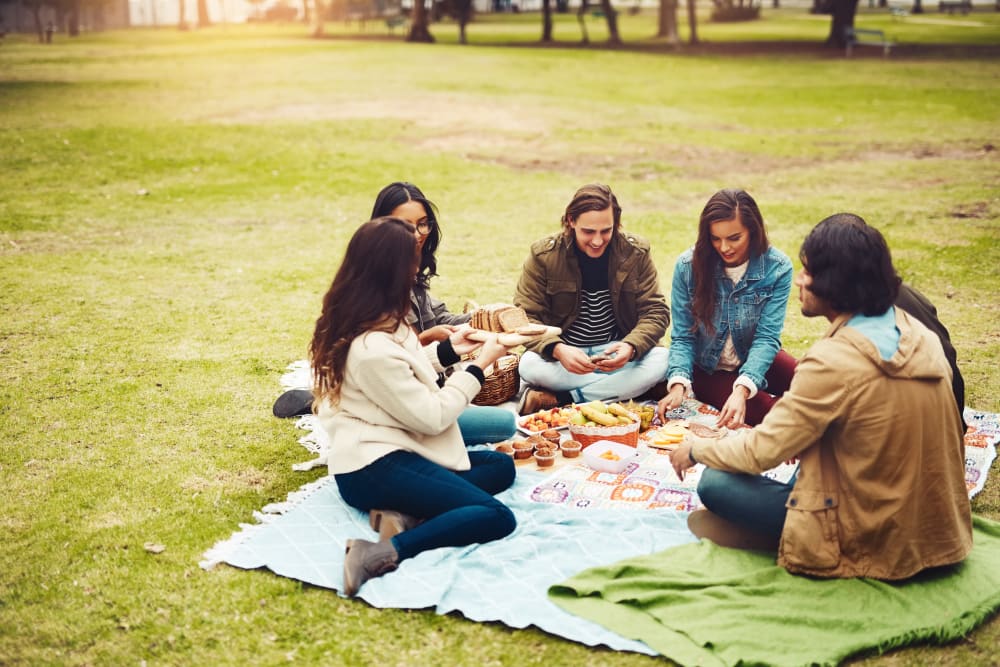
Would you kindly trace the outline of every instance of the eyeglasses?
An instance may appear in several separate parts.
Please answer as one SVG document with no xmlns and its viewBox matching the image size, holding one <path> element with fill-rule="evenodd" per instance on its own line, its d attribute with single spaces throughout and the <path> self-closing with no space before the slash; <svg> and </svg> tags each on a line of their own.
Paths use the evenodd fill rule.
<svg viewBox="0 0 1000 667">
<path fill-rule="evenodd" d="M 422 236 L 426 236 L 431 232 L 434 227 L 435 223 L 432 221 L 425 221 L 418 222 L 416 225 L 417 232 Z"/>
</svg>

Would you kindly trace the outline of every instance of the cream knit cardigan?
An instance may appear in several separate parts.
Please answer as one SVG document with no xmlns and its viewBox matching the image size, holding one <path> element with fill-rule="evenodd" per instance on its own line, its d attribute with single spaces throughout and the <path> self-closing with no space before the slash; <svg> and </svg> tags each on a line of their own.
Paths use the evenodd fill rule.
<svg viewBox="0 0 1000 667">
<path fill-rule="evenodd" d="M 438 374 L 444 371 L 437 354 L 438 342 L 423 347 L 411 328 L 402 323 L 394 333 L 374 331 L 356 337 L 349 349 L 339 404 L 335 407 L 323 400 L 316 414 L 329 439 L 328 467 L 331 474 L 354 472 L 395 450 L 410 451 L 452 470 L 469 470 L 470 463 L 456 419 L 482 388 L 474 374 L 462 371 L 453 373 L 441 388 L 437 384 Z"/>
</svg>

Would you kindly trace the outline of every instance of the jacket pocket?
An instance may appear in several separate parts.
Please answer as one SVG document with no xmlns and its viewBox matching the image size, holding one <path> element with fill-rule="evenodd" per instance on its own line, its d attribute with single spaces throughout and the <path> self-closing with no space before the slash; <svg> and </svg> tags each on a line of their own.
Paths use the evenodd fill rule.
<svg viewBox="0 0 1000 667">
<path fill-rule="evenodd" d="M 803 491 L 793 490 L 786 503 L 787 512 L 782 535 L 781 553 L 788 564 L 813 570 L 834 568 L 840 563 L 841 552 L 839 540 L 838 501 L 836 494 L 829 494 L 818 491 Z"/>
<path fill-rule="evenodd" d="M 576 312 L 579 301 L 579 297 L 575 281 L 569 281 L 551 280 L 547 286 L 547 290 L 551 306 L 551 312 L 557 322 L 562 322 L 571 316 Z"/>
</svg>

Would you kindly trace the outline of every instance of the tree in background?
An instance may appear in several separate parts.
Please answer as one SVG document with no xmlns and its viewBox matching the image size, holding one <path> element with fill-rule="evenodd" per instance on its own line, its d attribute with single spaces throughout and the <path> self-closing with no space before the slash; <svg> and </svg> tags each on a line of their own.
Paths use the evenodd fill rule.
<svg viewBox="0 0 1000 667">
<path fill-rule="evenodd" d="M 435 41 L 428 28 L 428 14 L 423 0 L 414 0 L 411 17 L 411 22 L 410 31 L 407 37 L 407 41 L 412 42 L 432 43 Z"/>
<path fill-rule="evenodd" d="M 322 0 L 312 0 L 313 4 L 312 19 L 312 28 L 311 33 L 312 37 L 317 38 L 322 37 L 324 33 L 324 8 Z"/>
<path fill-rule="evenodd" d="M 211 22 L 208 11 L 207 0 L 197 0 L 197 6 L 198 26 L 202 28 L 210 26 Z"/>
<path fill-rule="evenodd" d="M 541 39 L 542 42 L 551 42 L 553 27 L 552 14 L 550 0 L 542 0 L 542 17 L 543 29 Z"/>
<path fill-rule="evenodd" d="M 697 34 L 697 20 L 695 0 L 687 0 L 687 9 L 689 28 L 690 29 L 689 44 L 694 45 L 699 42 Z"/>
<path fill-rule="evenodd" d="M 659 5 L 658 28 L 657 37 L 665 38 L 668 43 L 674 45 L 679 44 L 679 38 L 677 26 L 677 18 L 676 14 L 677 6 L 677 0 L 660 0 Z"/>
<path fill-rule="evenodd" d="M 846 28 L 853 28 L 857 8 L 858 0 L 832 0 L 831 5 L 831 12 L 832 16 L 831 25 L 831 29 L 825 44 L 833 47 L 842 48 L 846 46 Z"/>
<path fill-rule="evenodd" d="M 589 10 L 589 0 L 581 0 L 580 4 L 577 11 L 577 18 L 581 31 L 581 41 L 584 45 L 589 43 L 589 37 L 586 25 L 586 15 Z"/>
<path fill-rule="evenodd" d="M 601 5 L 608 27 L 609 35 L 608 44 L 621 44 L 622 42 L 619 34 L 617 20 L 617 11 L 613 6 L 610 0 L 601 0 Z"/>
<path fill-rule="evenodd" d="M 179 6 L 179 10 L 178 29 L 182 31 L 188 30 L 186 14 L 186 0 L 179 0 L 178 4 Z M 249 0 L 254 7 L 254 14 L 255 18 L 259 18 L 260 12 L 260 3 L 264 0 Z"/>
</svg>

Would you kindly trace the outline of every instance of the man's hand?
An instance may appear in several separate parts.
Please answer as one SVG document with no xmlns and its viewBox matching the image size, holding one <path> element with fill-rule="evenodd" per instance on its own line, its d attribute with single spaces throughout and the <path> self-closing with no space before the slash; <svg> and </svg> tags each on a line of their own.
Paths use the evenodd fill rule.
<svg viewBox="0 0 1000 667">
<path fill-rule="evenodd" d="M 596 362 L 597 370 L 608 372 L 613 372 L 623 367 L 630 359 L 635 349 L 628 343 L 619 341 L 611 344 L 606 348 L 602 354 L 605 358 Z"/>
<path fill-rule="evenodd" d="M 592 362 L 588 356 L 582 349 L 562 343 L 557 343 L 553 350 L 553 357 L 560 362 L 567 371 L 577 374 L 586 374 L 595 371 L 598 367 Z"/>
<path fill-rule="evenodd" d="M 663 421 L 665 417 L 665 413 L 678 407 L 683 403 L 686 390 L 685 386 L 679 383 L 675 383 L 670 387 L 667 395 L 658 402 L 656 410 L 656 415 L 659 420 Z"/>
<path fill-rule="evenodd" d="M 672 466 L 678 478 L 683 481 L 686 471 L 692 467 L 690 456 L 692 444 L 685 439 L 670 454 L 670 458 Z"/>
<path fill-rule="evenodd" d="M 736 386 L 720 412 L 716 425 L 718 427 L 738 428 L 745 423 L 747 397 L 750 391 L 744 386 Z"/>
</svg>

